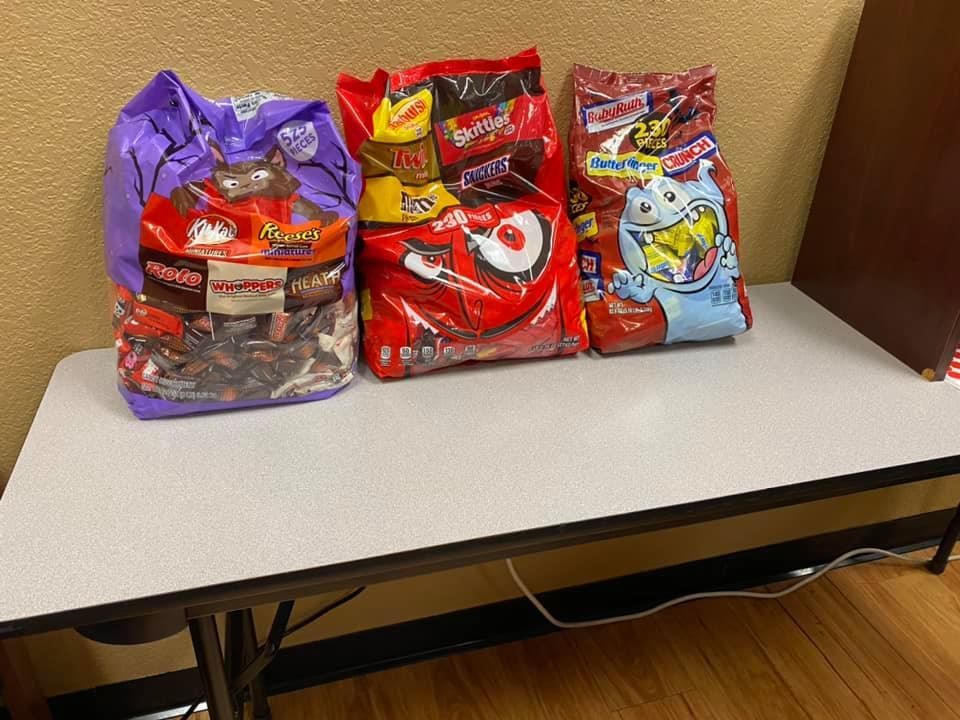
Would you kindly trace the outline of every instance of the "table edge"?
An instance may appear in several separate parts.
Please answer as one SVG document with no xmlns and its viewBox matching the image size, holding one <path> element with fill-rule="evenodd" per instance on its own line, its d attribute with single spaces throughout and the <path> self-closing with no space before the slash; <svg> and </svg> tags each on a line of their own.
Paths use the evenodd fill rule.
<svg viewBox="0 0 960 720">
<path fill-rule="evenodd" d="M 0 639 L 180 610 L 189 618 L 356 586 L 376 583 L 574 545 L 698 523 L 953 475 L 960 473 L 960 454 L 901 465 L 881 468 L 773 488 L 616 515 L 506 533 L 352 561 L 205 586 L 193 589 L 27 617 L 0 624 Z"/>
</svg>

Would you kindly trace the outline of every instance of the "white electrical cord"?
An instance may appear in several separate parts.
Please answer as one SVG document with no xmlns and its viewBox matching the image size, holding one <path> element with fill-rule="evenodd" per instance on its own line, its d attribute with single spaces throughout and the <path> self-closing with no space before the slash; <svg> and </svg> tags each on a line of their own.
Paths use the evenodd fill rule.
<svg viewBox="0 0 960 720">
<path fill-rule="evenodd" d="M 547 621 L 558 628 L 569 629 L 592 627 L 643 618 L 673 606 L 693 600 L 709 598 L 731 598 L 777 599 L 796 591 L 813 582 L 848 559 L 862 554 L 874 554 L 912 565 L 922 565 L 928 562 L 928 558 L 917 558 L 877 548 L 858 548 L 845 553 L 802 580 L 784 589 L 773 592 L 739 591 L 716 591 L 696 593 L 672 599 L 643 611 L 631 614 L 594 620 L 567 622 L 559 620 L 550 613 L 520 577 L 515 568 L 511 558 L 506 559 L 506 564 L 514 582 L 526 597 Z M 949 561 L 960 559 L 960 555 L 950 556 Z"/>
</svg>

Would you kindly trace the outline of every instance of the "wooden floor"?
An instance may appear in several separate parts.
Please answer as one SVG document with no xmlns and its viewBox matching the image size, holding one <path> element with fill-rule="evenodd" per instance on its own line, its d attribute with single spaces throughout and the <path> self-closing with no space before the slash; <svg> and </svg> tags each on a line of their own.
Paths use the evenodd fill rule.
<svg viewBox="0 0 960 720">
<path fill-rule="evenodd" d="M 813 718 L 947 720 L 960 717 L 960 563 L 954 563 L 941 578 L 917 568 L 877 563 L 841 569 L 780 601 L 717 599 L 679 606 L 642 621 L 568 632 L 459 655 L 274 697 L 271 702 L 276 720 L 681 720 L 697 719 L 722 720 Z"/>
</svg>

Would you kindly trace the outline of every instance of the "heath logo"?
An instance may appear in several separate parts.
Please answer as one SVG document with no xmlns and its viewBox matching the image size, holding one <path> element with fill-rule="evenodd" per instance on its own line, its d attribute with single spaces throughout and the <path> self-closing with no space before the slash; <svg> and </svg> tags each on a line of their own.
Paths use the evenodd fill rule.
<svg viewBox="0 0 960 720">
<path fill-rule="evenodd" d="M 253 278 L 246 278 L 242 279 L 222 280 L 209 280 L 209 290 L 218 295 L 266 295 L 276 292 L 284 287 L 284 280 L 277 278 L 267 278 L 263 279 Z"/>
<path fill-rule="evenodd" d="M 431 194 L 423 196 L 415 196 L 401 190 L 400 209 L 402 213 L 413 215 L 422 215 L 431 212 L 437 204 L 439 199 L 436 194 Z"/>
<path fill-rule="evenodd" d="M 710 133 L 704 133 L 693 140 L 671 151 L 660 156 L 660 161 L 664 170 L 667 175 L 676 175 L 692 167 L 700 160 L 708 157 L 716 153 L 717 149 L 716 141 Z"/>
<path fill-rule="evenodd" d="M 415 151 L 407 148 L 394 148 L 392 151 L 392 166 L 394 169 L 407 170 L 419 170 L 424 169 L 427 165 L 427 154 L 424 145 L 421 143 Z"/>
<path fill-rule="evenodd" d="M 652 99 L 649 91 L 639 93 L 581 107 L 581 115 L 582 121 L 588 133 L 593 133 L 631 123 L 650 112 Z"/>
<path fill-rule="evenodd" d="M 496 143 L 500 138 L 506 138 L 516 133 L 517 128 L 511 121 L 511 115 L 517 100 L 513 99 L 478 111 L 469 113 L 442 122 L 443 136 L 459 150 Z"/>
<path fill-rule="evenodd" d="M 305 274 L 293 280 L 289 283 L 289 293 L 292 295 L 310 295 L 312 291 L 321 290 L 337 285 L 341 279 L 341 268 L 339 267 L 332 270 L 321 272 L 313 272 Z"/>
<path fill-rule="evenodd" d="M 168 284 L 173 284 L 189 288 L 194 288 L 199 286 L 203 280 L 202 275 L 198 272 L 189 268 L 179 268 L 166 265 L 160 262 L 152 261 L 147 261 L 144 268 L 144 274 Z"/>
<path fill-rule="evenodd" d="M 187 247 L 218 245 L 230 242 L 238 237 L 238 227 L 232 220 L 219 215 L 209 214 L 200 217 L 191 222 L 187 229 L 186 234 L 188 241 Z"/>
<path fill-rule="evenodd" d="M 509 174 L 509 155 L 504 155 L 464 171 L 461 177 L 461 189 L 465 189 L 473 185 L 505 175 Z"/>
<path fill-rule="evenodd" d="M 586 173 L 590 176 L 640 179 L 662 174 L 661 163 L 660 159 L 637 152 L 620 154 L 610 154 L 590 151 L 586 156 Z"/>
</svg>

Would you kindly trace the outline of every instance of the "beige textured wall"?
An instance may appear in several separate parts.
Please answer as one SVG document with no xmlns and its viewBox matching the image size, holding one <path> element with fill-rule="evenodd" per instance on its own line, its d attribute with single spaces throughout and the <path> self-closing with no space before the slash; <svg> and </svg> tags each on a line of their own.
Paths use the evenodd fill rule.
<svg viewBox="0 0 960 720">
<path fill-rule="evenodd" d="M 784 280 L 790 273 L 863 0 L 632 0 L 477 2 L 473 0 L 403 3 L 240 0 L 151 4 L 68 0 L 4 0 L 0 5 L 0 166 L 3 170 L 4 229 L 0 242 L 5 261 L 0 264 L 0 370 L 5 396 L 0 411 L 0 478 L 10 472 L 49 373 L 58 359 L 73 351 L 108 344 L 107 285 L 101 258 L 100 184 L 105 136 L 119 108 L 159 69 L 173 68 L 205 95 L 223 95 L 259 88 L 332 99 L 335 74 L 344 69 L 364 76 L 380 65 L 390 68 L 451 55 L 501 56 L 537 43 L 542 53 L 547 83 L 562 131 L 566 132 L 570 104 L 569 71 L 573 61 L 621 69 L 680 69 L 712 61 L 719 65 L 720 140 L 733 168 L 742 200 L 742 261 L 749 283 Z M 142 649 L 110 651 L 95 648 L 66 633 L 37 640 L 33 646 L 47 689 L 52 692 L 185 664 L 190 658 L 182 638 Z M 482 601 L 504 590 L 482 571 L 462 571 L 445 590 L 415 582 L 406 583 L 409 613 Z M 366 623 L 390 619 L 383 594 L 365 600 Z"/>
</svg>

